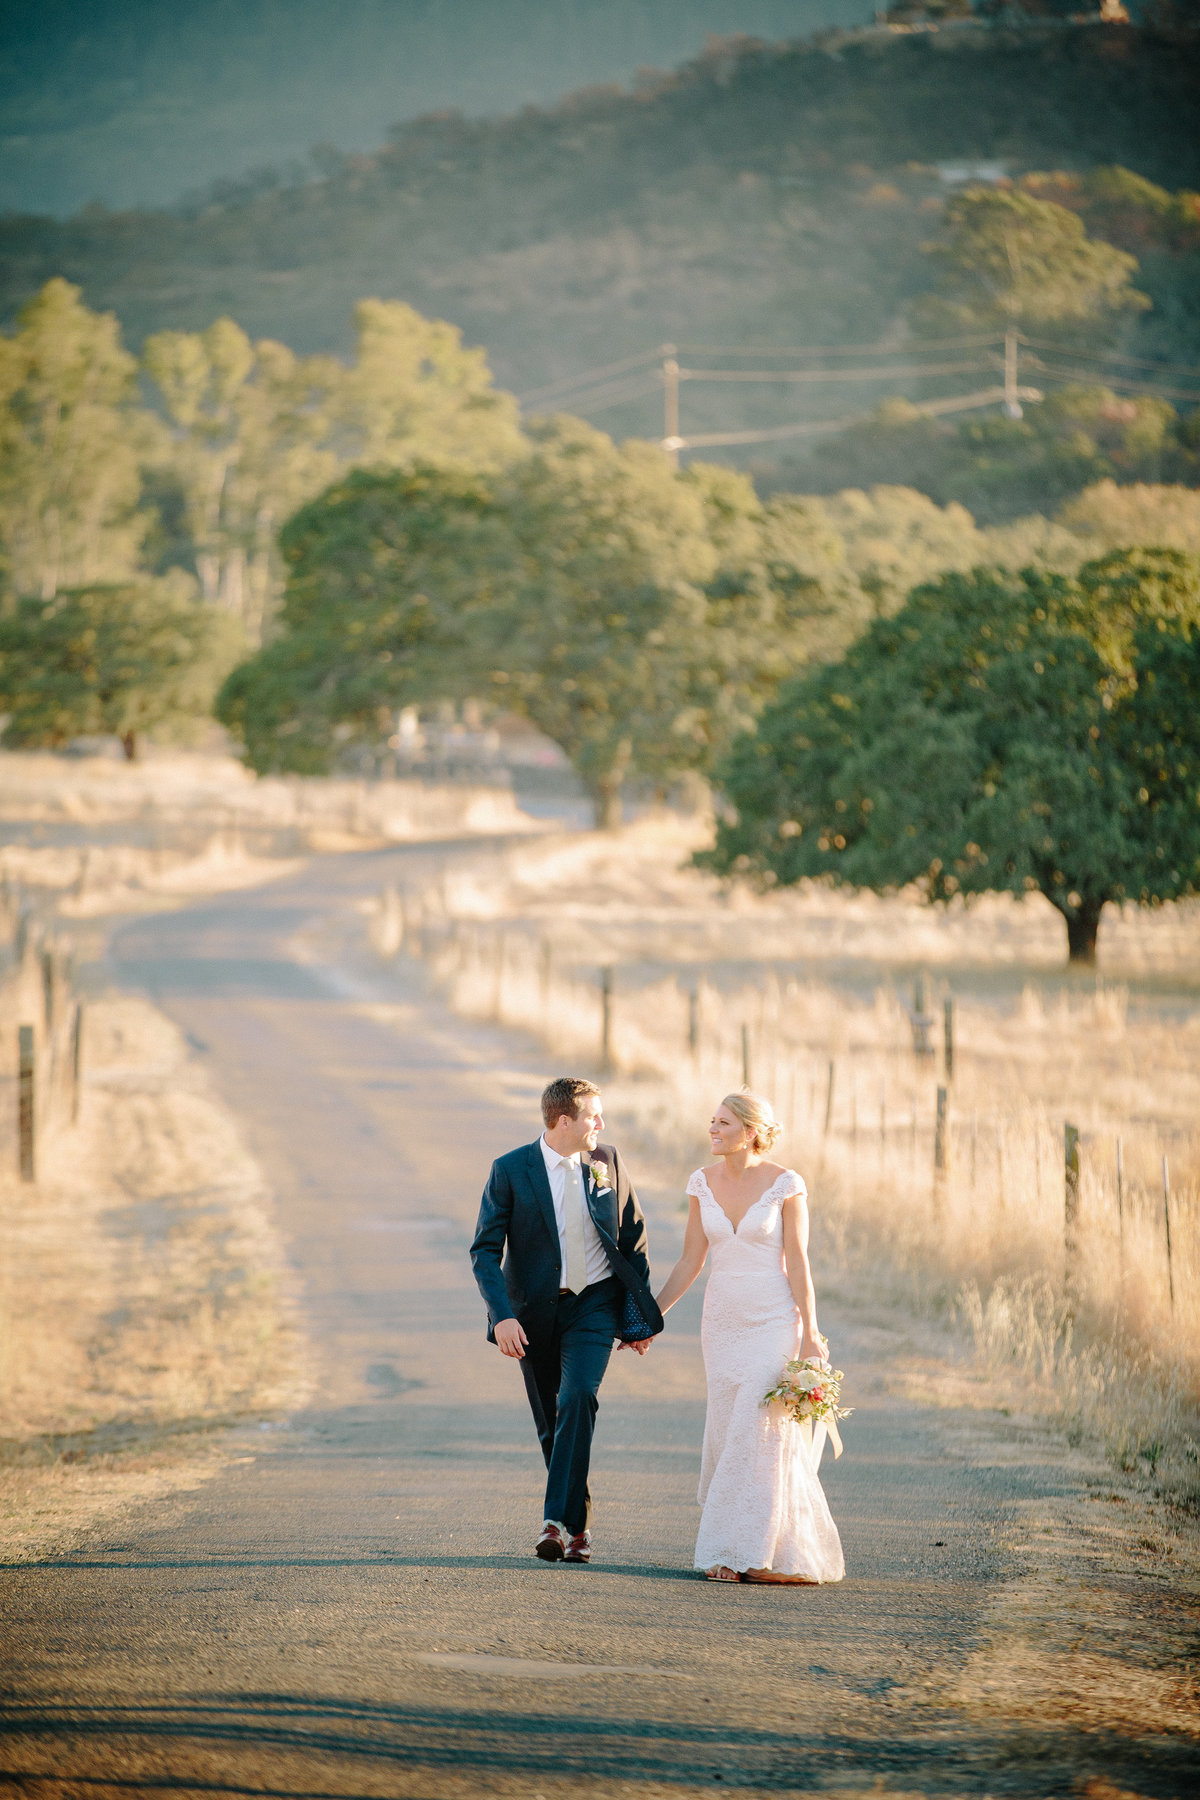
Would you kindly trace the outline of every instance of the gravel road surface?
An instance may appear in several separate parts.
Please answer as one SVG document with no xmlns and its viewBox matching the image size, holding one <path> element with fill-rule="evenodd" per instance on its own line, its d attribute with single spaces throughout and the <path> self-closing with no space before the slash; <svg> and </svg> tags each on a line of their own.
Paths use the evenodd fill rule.
<svg viewBox="0 0 1200 1800">
<path fill-rule="evenodd" d="M 1158 1796 L 1194 1791 L 1168 1747 L 1143 1752 L 1047 1717 L 1036 1730 L 955 1705 L 951 1697 L 999 1588 L 1017 1570 L 1008 1530 L 1020 1503 L 1077 1482 L 1049 1454 L 972 1459 L 948 1411 L 889 1398 L 882 1373 L 904 1343 L 847 1304 L 822 1312 L 857 1407 L 841 1463 L 825 1462 L 825 1484 L 846 1545 L 847 1582 L 824 1590 L 769 1590 L 704 1584 L 691 1570 L 703 1404 L 698 1292 L 689 1296 L 648 1358 L 617 1357 L 604 1390 L 594 1463 L 596 1559 L 589 1569 L 544 1566 L 533 1558 L 542 1471 L 518 1371 L 487 1346 L 466 1253 L 482 1182 L 493 1154 L 534 1137 L 542 1069 L 531 1046 L 449 1016 L 403 960 L 387 969 L 347 950 L 362 923 L 352 906 L 433 852 L 418 849 L 319 859 L 290 881 L 126 925 L 112 951 L 117 978 L 152 995 L 207 1058 L 274 1190 L 300 1282 L 316 1372 L 311 1405 L 291 1422 L 242 1421 L 226 1473 L 53 1563 L 0 1571 L 6 1642 L 0 1784 L 23 1796 L 224 1795 L 287 1799 L 683 1796 L 719 1793 L 1039 1794 L 1101 1791 L 1119 1762 L 1126 1790 Z M 675 1255 L 681 1221 L 673 1200 L 651 1212 L 651 1248 L 660 1277 Z"/>
</svg>

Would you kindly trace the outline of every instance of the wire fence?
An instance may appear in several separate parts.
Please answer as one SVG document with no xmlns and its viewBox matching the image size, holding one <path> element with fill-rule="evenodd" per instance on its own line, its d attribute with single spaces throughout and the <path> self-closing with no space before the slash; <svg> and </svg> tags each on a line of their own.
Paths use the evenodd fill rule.
<svg viewBox="0 0 1200 1800">
<path fill-rule="evenodd" d="M 21 888 L 6 878 L 0 882 L 0 1168 L 33 1183 L 50 1140 L 70 1130 L 78 1118 L 85 1046 L 86 1008 L 78 989 L 71 941 L 57 932 Z"/>
<path fill-rule="evenodd" d="M 646 1131 L 685 1159 L 703 1142 L 702 1128 L 719 1096 L 744 1083 L 769 1095 L 785 1127 L 787 1155 L 805 1173 L 825 1222 L 849 1257 L 872 1248 L 944 1285 L 1036 1278 L 1050 1283 L 1070 1312 L 1086 1312 L 1099 1326 L 1200 1358 L 1200 1168 L 1187 1039 L 1162 1044 L 1162 1068 L 1144 1067 L 1142 1044 L 1129 1025 L 1125 991 L 1100 987 L 1046 1009 L 1037 991 L 1028 989 L 1013 1011 L 962 999 L 922 978 L 909 993 L 881 984 L 869 999 L 783 974 L 769 964 L 655 974 L 634 961 L 589 967 L 564 957 L 550 936 L 530 925 L 455 918 L 437 888 L 422 896 L 381 894 L 371 923 L 375 948 L 387 957 L 404 948 L 424 960 L 456 1012 L 533 1032 L 561 1063 L 620 1079 L 623 1111 L 639 1113 Z M 1070 1060 L 1095 1072 L 1063 1099 L 1058 1075 Z M 1148 1117 L 1147 1080 L 1164 1103 Z"/>
</svg>

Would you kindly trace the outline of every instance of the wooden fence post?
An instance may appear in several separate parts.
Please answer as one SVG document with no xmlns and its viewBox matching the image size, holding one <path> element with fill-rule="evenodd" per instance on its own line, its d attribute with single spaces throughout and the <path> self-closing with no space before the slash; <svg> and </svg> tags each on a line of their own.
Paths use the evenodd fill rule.
<svg viewBox="0 0 1200 1800">
<path fill-rule="evenodd" d="M 944 1002 L 943 1011 L 944 1039 L 944 1072 L 947 1083 L 952 1080 L 954 1071 L 954 997 L 947 997 Z"/>
<path fill-rule="evenodd" d="M 19 1025 L 18 1030 L 18 1116 L 19 1172 L 22 1180 L 33 1182 L 36 1177 L 35 1146 L 35 1050 L 34 1029 L 32 1025 Z"/>
<path fill-rule="evenodd" d="M 1123 1142 L 1119 1136 L 1116 1141 L 1116 1189 L 1118 1221 L 1119 1269 L 1120 1278 L 1123 1284 L 1124 1234 L 1124 1187 Z"/>
<path fill-rule="evenodd" d="M 612 1065 L 613 980 L 614 974 L 611 966 L 605 966 L 601 971 L 601 1004 L 602 1010 L 600 1055 L 602 1065 L 607 1071 Z"/>
<path fill-rule="evenodd" d="M 934 1049 L 930 1039 L 929 1033 L 932 1020 L 926 1012 L 926 988 L 925 979 L 922 975 L 917 977 L 914 986 L 914 996 L 911 1023 L 913 1035 L 914 1052 L 918 1058 L 934 1055 Z"/>
<path fill-rule="evenodd" d="M 834 1100 L 836 1068 L 835 1059 L 829 1059 L 826 1102 L 824 1116 L 823 1135 L 827 1137 L 831 1128 Z"/>
<path fill-rule="evenodd" d="M 935 1175 L 940 1178 L 946 1174 L 948 1159 L 948 1091 L 946 1087 L 939 1085 L 936 1092 L 936 1113 L 934 1147 L 934 1165 Z"/>
<path fill-rule="evenodd" d="M 751 1085 L 751 1059 L 749 1026 L 744 1022 L 741 1027 L 741 1045 L 742 1085 L 748 1089 Z"/>
<path fill-rule="evenodd" d="M 43 945 L 40 958 L 43 999 L 43 1012 L 45 1029 L 48 1035 L 52 1030 L 54 1015 L 55 983 L 55 962 L 53 948 Z"/>
<path fill-rule="evenodd" d="M 72 1094 L 71 1109 L 72 1123 L 77 1122 L 79 1113 L 82 1071 L 82 1047 L 84 1010 L 83 1001 L 78 1001 L 75 1007 L 72 1032 L 71 1063 Z"/>
<path fill-rule="evenodd" d="M 1162 1158 L 1162 1187 L 1166 1250 L 1170 1306 L 1173 1313 L 1175 1308 L 1175 1292 L 1174 1288 L 1170 1218 L 1170 1189 L 1168 1159 L 1165 1154 Z"/>
<path fill-rule="evenodd" d="M 689 1053 L 694 1060 L 698 1055 L 700 1039 L 699 994 L 698 985 L 693 984 L 688 990 L 688 1045 Z"/>
<path fill-rule="evenodd" d="M 1069 1122 L 1064 1125 L 1064 1245 L 1067 1294 L 1070 1299 L 1074 1290 L 1077 1276 L 1080 1173 L 1079 1130 Z"/>
</svg>

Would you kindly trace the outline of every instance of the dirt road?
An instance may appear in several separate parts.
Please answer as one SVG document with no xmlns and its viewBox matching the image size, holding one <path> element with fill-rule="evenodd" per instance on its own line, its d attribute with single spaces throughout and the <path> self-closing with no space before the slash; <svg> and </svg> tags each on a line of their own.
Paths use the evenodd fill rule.
<svg viewBox="0 0 1200 1800">
<path fill-rule="evenodd" d="M 107 1537 L 53 1564 L 0 1571 L 6 1642 L 0 1781 L 24 1796 L 204 1794 L 306 1797 L 668 1796 L 747 1791 L 1042 1795 L 1063 1792 L 1181 1794 L 1195 1789 L 1193 1741 L 1161 1729 L 1143 1741 L 1050 1715 L 1035 1720 L 964 1701 L 962 1683 L 1023 1560 L 1012 1539 L 1024 1507 L 1089 1485 L 1034 1435 L 1002 1457 L 969 1455 L 953 1411 L 904 1403 L 885 1390 L 888 1362 L 907 1353 L 903 1334 L 827 1304 L 823 1316 L 857 1403 L 843 1460 L 823 1471 L 850 1572 L 840 1588 L 780 1591 L 706 1585 L 690 1571 L 703 1395 L 695 1293 L 647 1359 L 617 1358 L 603 1394 L 595 1464 L 596 1558 L 590 1569 L 550 1568 L 532 1558 L 542 1473 L 518 1372 L 487 1347 L 466 1253 L 482 1181 L 494 1153 L 533 1137 L 542 1068 L 510 1038 L 454 1020 L 422 992 L 418 974 L 357 963 L 330 925 L 425 851 L 320 859 L 291 881 L 127 926 L 114 949 L 120 979 L 149 991 L 208 1058 L 277 1194 L 314 1342 L 318 1389 L 308 1411 L 283 1426 L 251 1420 L 238 1428 L 237 1460 L 218 1481 L 140 1514 L 119 1542 Z M 680 1217 L 664 1203 L 650 1217 L 658 1273 L 674 1256 Z"/>
</svg>

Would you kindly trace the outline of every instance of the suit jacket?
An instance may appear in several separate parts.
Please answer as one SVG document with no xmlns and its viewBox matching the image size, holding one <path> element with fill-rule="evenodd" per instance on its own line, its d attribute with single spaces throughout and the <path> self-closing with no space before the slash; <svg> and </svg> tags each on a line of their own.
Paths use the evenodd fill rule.
<svg viewBox="0 0 1200 1800">
<path fill-rule="evenodd" d="M 550 1324 L 562 1281 L 561 1247 L 550 1186 L 539 1138 L 495 1160 L 483 1194 L 471 1256 L 475 1277 L 488 1311 L 488 1339 L 493 1342 L 496 1321 L 515 1316 L 531 1339 Z M 587 1205 L 613 1272 L 635 1297 L 645 1319 L 657 1329 L 662 1329 L 662 1318 L 650 1291 L 645 1222 L 635 1190 L 614 1146 L 598 1146 L 594 1156 L 607 1162 L 613 1181 L 608 1189 L 587 1180 Z"/>
</svg>

